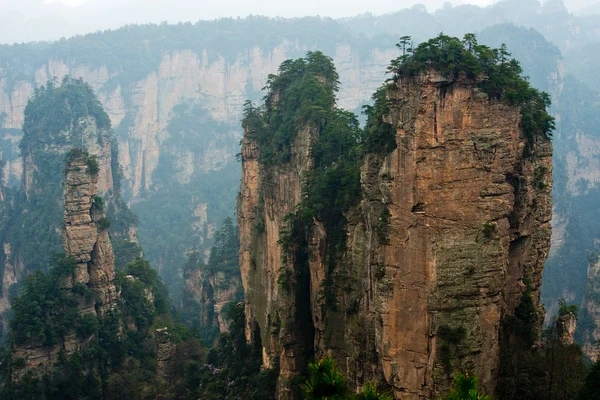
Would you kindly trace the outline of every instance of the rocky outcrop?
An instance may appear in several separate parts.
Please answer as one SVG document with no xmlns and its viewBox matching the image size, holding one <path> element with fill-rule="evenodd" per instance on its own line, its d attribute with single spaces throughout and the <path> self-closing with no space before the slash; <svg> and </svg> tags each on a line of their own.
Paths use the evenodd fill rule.
<svg viewBox="0 0 600 400">
<path fill-rule="evenodd" d="M 82 79 L 93 87 L 117 131 L 122 124 L 125 135 L 120 137 L 121 143 L 120 162 L 123 167 L 127 189 L 134 197 L 138 197 L 142 189 L 150 190 L 152 186 L 152 174 L 157 165 L 163 145 L 170 139 L 166 129 L 174 107 L 186 101 L 191 102 L 202 100 L 204 109 L 208 111 L 214 120 L 221 123 L 236 122 L 241 116 L 243 103 L 247 98 L 256 96 L 264 86 L 268 74 L 276 72 L 282 61 L 307 51 L 307 45 L 285 41 L 266 51 L 257 46 L 253 47 L 231 59 L 187 50 L 170 52 L 163 57 L 152 73 L 129 82 L 127 92 L 122 85 L 111 84 L 119 74 L 102 65 L 73 65 L 70 60 L 52 59 L 36 69 L 34 81 L 19 80 L 9 85 L 8 80 L 0 80 L 0 114 L 4 113 L 3 127 L 21 129 L 23 122 L 23 114 L 28 99 L 33 95 L 35 88 L 44 85 L 55 76 L 59 79 L 66 75 Z M 340 72 L 340 78 L 344 85 L 339 97 L 341 106 L 350 109 L 355 109 L 365 102 L 382 79 L 388 62 L 396 54 L 393 49 L 375 49 L 366 57 L 362 57 L 358 50 L 350 44 L 340 44 L 335 47 L 334 57 Z M 211 170 L 220 167 L 209 160 L 197 160 L 201 163 L 193 166 L 197 169 Z M 233 160 L 235 149 L 232 145 L 231 154 L 225 155 Z M 234 135 L 230 139 L 234 146 L 239 136 Z"/>
<path fill-rule="evenodd" d="M 77 262 L 73 273 L 62 277 L 62 290 L 73 291 L 76 285 L 84 285 L 96 294 L 90 298 L 80 297 L 77 309 L 80 316 L 90 314 L 101 318 L 110 310 L 115 309 L 118 296 L 114 283 L 115 276 L 113 251 L 107 230 L 101 225 L 106 218 L 103 211 L 93 200 L 97 201 L 99 173 L 90 166 L 90 157 L 88 153 L 73 150 L 66 168 L 63 243 L 66 254 Z M 37 340 L 31 340 L 13 347 L 13 359 L 22 360 L 23 366 L 15 368 L 12 378 L 17 381 L 28 372 L 32 372 L 38 376 L 51 373 L 60 357 L 69 357 L 77 352 L 81 353 L 93 337 L 81 337 L 72 326 L 52 347 Z"/>
<path fill-rule="evenodd" d="M 569 346 L 574 344 L 574 339 L 575 333 L 577 326 L 577 316 L 573 313 L 560 314 L 557 320 L 556 329 L 560 343 L 565 346 Z"/>
<path fill-rule="evenodd" d="M 198 269 L 186 272 L 184 278 L 185 296 L 185 302 L 184 307 L 188 313 L 195 313 L 194 320 L 198 320 L 199 326 L 208 331 L 213 331 L 223 333 L 228 332 L 228 323 L 224 314 L 224 309 L 226 305 L 235 300 L 241 286 L 241 282 L 239 276 L 220 271 L 209 272 Z M 189 306 L 190 299 L 194 304 Z"/>
<path fill-rule="evenodd" d="M 348 377 L 352 387 L 359 388 L 368 380 L 384 381 L 392 387 L 396 399 L 433 399 L 448 388 L 451 372 L 458 369 L 474 369 L 487 392 L 493 392 L 499 375 L 502 322 L 513 314 L 527 289 L 542 315 L 539 301 L 542 270 L 550 245 L 551 227 L 552 147 L 548 138 L 528 138 L 521 132 L 519 107 L 491 100 L 467 80 L 450 81 L 432 72 L 412 79 L 401 79 L 386 91 L 390 104 L 386 121 L 394 128 L 396 149 L 389 153 L 369 153 L 361 169 L 362 204 L 347 213 L 346 250 L 336 256 L 334 270 L 326 263 L 329 235 L 322 222 L 315 220 L 306 237 L 305 248 L 283 247 L 282 235 L 290 230 L 288 214 L 294 213 L 302 198 L 304 173 L 311 169 L 311 147 L 317 134 L 309 125 L 299 130 L 291 146 L 291 162 L 281 165 L 264 165 L 259 161 L 261 148 L 248 132 L 242 142 L 243 175 L 237 210 L 240 233 L 240 266 L 245 293 L 248 339 L 260 331 L 265 367 L 280 365 L 279 398 L 292 398 L 285 384 L 303 368 L 306 358 L 332 355 Z M 286 264 L 294 264 L 293 277 L 285 278 Z"/>
<path fill-rule="evenodd" d="M 11 281 L 13 285 L 22 283 L 27 274 L 48 268 L 53 253 L 60 253 L 63 247 L 78 260 L 79 268 L 73 282 L 94 285 L 97 291 L 109 290 L 100 296 L 100 301 L 112 307 L 114 287 L 105 287 L 114 277 L 114 273 L 106 275 L 114 266 L 114 255 L 108 238 L 107 225 L 95 234 L 95 226 L 104 216 L 104 208 L 115 223 L 111 231 L 117 249 L 127 247 L 122 244 L 136 243 L 135 219 L 122 199 L 119 190 L 120 169 L 117 162 L 118 152 L 108 116 L 103 110 L 90 87 L 82 81 L 65 78 L 59 87 L 54 84 L 37 91 L 29 103 L 23 124 L 24 134 L 20 143 L 23 171 L 22 188 L 12 189 L 0 208 L 0 218 L 4 218 L 0 239 L 6 252 L 0 255 L 6 268 L 0 270 L 5 282 Z M 74 159 L 65 180 L 65 158 L 72 149 L 80 149 L 93 163 L 93 171 L 84 159 Z M 3 288 L 0 304 L 0 320 L 9 305 L 9 293 L 14 293 L 9 286 Z M 62 230 L 62 221 L 67 224 L 62 241 L 60 234 Z M 61 119 L 53 119 L 52 114 L 63 113 Z M 131 245 L 125 249 L 131 254 L 135 251 Z M 66 193 L 66 210 L 61 205 Z M 67 185 L 67 191 L 63 191 L 62 183 Z M 5 131 L 14 134 L 14 128 Z M 11 137 L 9 148 L 14 144 Z M 40 230 L 49 234 L 39 234 Z"/>
<path fill-rule="evenodd" d="M 315 127 L 308 125 L 298 131 L 291 148 L 291 160 L 287 164 L 267 167 L 259 163 L 259 149 L 255 140 L 245 135 L 242 144 L 242 183 L 238 200 L 238 223 L 240 235 L 240 268 L 245 297 L 247 327 L 246 334 L 248 340 L 257 340 L 252 335 L 260 331 L 260 340 L 263 346 L 263 366 L 271 368 L 279 363 L 281 381 L 287 381 L 302 372 L 311 353 L 314 333 L 307 298 L 302 302 L 295 302 L 294 294 L 309 295 L 309 287 L 292 288 L 287 280 L 287 273 L 294 261 L 292 256 L 288 259 L 281 245 L 284 233 L 290 229 L 288 216 L 294 213 L 302 198 L 304 177 L 311 168 L 311 149 L 318 133 Z M 281 385 L 280 390 L 282 396 L 288 395 L 288 387 Z"/>
<path fill-rule="evenodd" d="M 99 203 L 98 194 L 99 173 L 90 171 L 90 156 L 86 155 L 72 157 L 66 168 L 65 191 L 65 225 L 63 233 L 63 245 L 68 256 L 72 256 L 77 261 L 77 267 L 70 281 L 65 283 L 69 287 L 78 283 L 85 284 L 96 292 L 97 297 L 96 308 L 98 315 L 104 315 L 106 311 L 112 309 L 116 306 L 117 294 L 114 283 L 115 274 L 114 263 L 114 255 L 108 233 L 107 219 Z"/>
<path fill-rule="evenodd" d="M 14 128 L 11 134 L 18 144 L 18 133 L 22 126 L 25 106 L 35 90 L 54 77 L 61 79 L 65 74 L 82 79 L 91 85 L 109 116 L 119 143 L 119 163 L 123 169 L 123 194 L 148 230 L 140 233 L 140 243 L 148 250 L 146 255 L 164 276 L 173 276 L 185 261 L 183 254 L 193 248 L 209 250 L 215 229 L 229 213 L 235 202 L 235 194 L 230 188 L 238 182 L 239 172 L 235 159 L 241 134 L 239 126 L 244 101 L 249 98 L 260 99 L 268 74 L 275 72 L 283 60 L 297 56 L 314 47 L 313 42 L 295 39 L 275 42 L 268 46 L 252 44 L 231 54 L 218 43 L 216 52 L 210 47 L 193 50 L 168 49 L 157 57 L 153 66 L 146 59 L 139 75 L 123 65 L 81 64 L 74 59 L 53 58 L 30 68 L 33 72 L 30 79 L 11 79 L 10 72 L 0 69 L 0 115 L 7 114 L 0 124 L 5 128 Z M 362 49 L 352 38 L 335 45 L 332 53 L 339 68 L 342 90 L 339 97 L 340 105 L 351 110 L 360 107 L 384 78 L 387 62 L 396 55 L 392 40 L 385 48 Z M 169 204 L 165 199 L 180 198 L 183 206 L 174 211 L 185 215 L 180 217 L 190 229 L 190 241 L 183 252 L 173 245 L 163 251 L 150 249 L 159 237 L 154 230 L 161 222 L 155 213 L 146 210 Z M 177 109 L 188 105 L 196 107 L 195 114 L 204 116 L 182 144 L 169 124 L 178 119 Z M 5 170 L 12 182 L 21 182 L 21 161 L 10 161 Z M 227 199 L 225 204 L 214 207 L 209 203 L 207 214 L 198 211 L 212 198 Z M 210 178 L 220 173 L 226 175 L 222 185 L 215 185 Z M 160 233 L 175 236 L 181 235 L 180 228 Z M 199 144 L 199 149 L 191 149 L 189 143 Z M 181 48 L 189 48 L 189 42 L 183 42 Z M 172 257 L 174 251 L 181 254 L 180 258 Z M 122 60 L 124 64 L 130 65 L 130 60 Z M 217 126 L 218 134 L 210 130 Z"/>
<path fill-rule="evenodd" d="M 156 329 L 155 334 L 156 351 L 157 371 L 157 375 L 163 378 L 167 378 L 170 372 L 169 369 L 174 360 L 176 349 L 176 345 L 172 341 L 167 327 Z"/>
<path fill-rule="evenodd" d="M 581 313 L 578 335 L 584 352 L 594 363 L 600 359 L 600 270 L 600 259 L 596 253 L 592 253 L 589 258 L 588 275 L 587 285 L 580 312 Z"/>
</svg>

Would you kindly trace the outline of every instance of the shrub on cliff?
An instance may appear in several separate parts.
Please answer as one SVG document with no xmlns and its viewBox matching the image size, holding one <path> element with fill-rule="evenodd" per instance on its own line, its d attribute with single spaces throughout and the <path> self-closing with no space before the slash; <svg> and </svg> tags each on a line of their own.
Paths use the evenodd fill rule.
<svg viewBox="0 0 600 400">
<path fill-rule="evenodd" d="M 484 394 L 478 389 L 479 383 L 479 379 L 475 376 L 468 373 L 457 373 L 454 378 L 453 386 L 450 392 L 440 400 L 493 400 L 490 396 Z"/>
</svg>

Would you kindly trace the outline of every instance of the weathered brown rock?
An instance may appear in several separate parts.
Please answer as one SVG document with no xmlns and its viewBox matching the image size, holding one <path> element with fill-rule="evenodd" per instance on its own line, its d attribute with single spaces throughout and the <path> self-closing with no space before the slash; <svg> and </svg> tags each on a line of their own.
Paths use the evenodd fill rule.
<svg viewBox="0 0 600 400">
<path fill-rule="evenodd" d="M 106 311 L 115 308 L 117 297 L 116 289 L 113 282 L 115 277 L 114 262 L 114 257 L 107 229 L 97 225 L 104 217 L 103 211 L 97 209 L 94 205 L 94 197 L 98 195 L 98 175 L 90 173 L 86 157 L 80 157 L 71 160 L 67 166 L 65 185 L 65 225 L 63 233 L 63 244 L 67 255 L 74 257 L 78 264 L 71 283 L 83 283 L 87 285 L 97 293 L 99 302 L 96 307 L 98 314 L 103 315 Z"/>
<path fill-rule="evenodd" d="M 301 297 L 309 293 L 308 281 L 292 278 L 285 285 L 278 281 L 282 275 L 293 276 L 294 255 L 288 254 L 288 262 L 284 262 L 281 244 L 283 231 L 289 230 L 289 223 L 285 217 L 294 212 L 301 199 L 304 176 L 312 167 L 311 150 L 318 131 L 309 125 L 298 131 L 292 146 L 290 163 L 266 168 L 258 162 L 259 151 L 254 141 L 245 135 L 242 145 L 243 168 L 241 189 L 238 201 L 238 221 L 240 236 L 240 268 L 245 294 L 247 329 L 247 337 L 250 341 L 258 323 L 263 347 L 263 364 L 269 368 L 275 365 L 275 359 L 279 360 L 281 382 L 285 382 L 303 371 L 312 351 L 313 333 L 308 301 L 299 301 L 293 297 L 295 292 Z M 287 385 L 279 385 L 282 398 L 289 395 Z"/>
<path fill-rule="evenodd" d="M 550 243 L 552 148 L 549 139 L 534 138 L 525 152 L 527 138 L 521 133 L 519 108 L 489 99 L 468 81 L 450 82 L 432 73 L 413 79 L 399 81 L 388 93 L 391 103 L 388 121 L 396 130 L 397 149 L 388 155 L 371 154 L 366 157 L 362 170 L 363 199 L 360 207 L 348 213 L 346 252 L 339 257 L 334 273 L 326 269 L 327 233 L 322 224 L 316 220 L 308 237 L 308 283 L 298 268 L 286 293 L 277 282 L 283 268 L 290 268 L 281 258 L 280 232 L 289 228 L 284 217 L 295 210 L 300 200 L 303 172 L 311 168 L 310 149 L 314 135 L 309 128 L 299 132 L 292 146 L 292 162 L 279 166 L 265 166 L 258 162 L 259 147 L 246 135 L 242 143 L 243 175 L 238 207 L 241 248 L 240 264 L 246 297 L 248 340 L 257 325 L 260 329 L 265 366 L 272 366 L 278 357 L 281 372 L 279 398 L 290 398 L 284 383 L 303 368 L 307 357 L 333 355 L 352 387 L 359 388 L 368 380 L 381 380 L 392 386 L 396 399 L 433 399 L 448 387 L 452 370 L 474 369 L 486 391 L 494 392 L 499 371 L 501 322 L 513 314 L 528 284 L 535 303 L 539 308 L 541 274 Z M 293 265 L 299 255 L 290 250 L 287 263 Z M 323 299 L 325 284 L 333 299 Z M 456 342 L 449 340 L 451 334 L 459 338 Z M 313 331 L 311 338 L 302 337 Z"/>
</svg>

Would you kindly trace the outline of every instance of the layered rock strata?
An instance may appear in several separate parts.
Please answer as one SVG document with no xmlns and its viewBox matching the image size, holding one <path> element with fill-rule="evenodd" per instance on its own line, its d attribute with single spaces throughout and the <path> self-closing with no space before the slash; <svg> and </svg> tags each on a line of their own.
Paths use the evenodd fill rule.
<svg viewBox="0 0 600 400">
<path fill-rule="evenodd" d="M 117 294 L 114 283 L 115 274 L 113 249 L 108 234 L 107 220 L 102 209 L 99 205 L 98 174 L 90 171 L 89 162 L 85 157 L 77 157 L 68 163 L 66 172 L 65 211 L 64 216 L 63 245 L 68 256 L 72 256 L 77 262 L 76 270 L 68 285 L 79 283 L 84 284 L 95 291 L 97 295 L 96 310 L 99 316 L 116 306 Z"/>
<path fill-rule="evenodd" d="M 548 138 L 528 138 L 521 132 L 519 107 L 490 99 L 470 81 L 449 81 L 433 72 L 409 79 L 401 79 L 388 90 L 389 112 L 385 119 L 394 128 L 397 148 L 388 154 L 367 154 L 361 172 L 362 204 L 347 213 L 346 248 L 337 258 L 333 272 L 327 265 L 328 233 L 318 219 L 306 235 L 306 253 L 282 248 L 282 233 L 290 228 L 285 216 L 295 212 L 301 200 L 304 173 L 311 168 L 311 147 L 318 133 L 306 127 L 299 130 L 291 148 L 291 161 L 283 165 L 264 165 L 259 161 L 260 147 L 247 132 L 242 143 L 243 172 L 238 208 L 240 235 L 240 265 L 245 292 L 248 340 L 260 331 L 265 367 L 280 367 L 279 398 L 292 398 L 288 383 L 303 367 L 307 358 L 332 355 L 355 389 L 369 380 L 383 381 L 392 387 L 396 399 L 431 399 L 448 388 L 451 372 L 457 369 L 475 370 L 487 392 L 493 392 L 498 378 L 501 348 L 502 322 L 511 316 L 527 289 L 541 313 L 539 302 L 542 269 L 550 246 L 551 226 L 552 146 Z M 281 270 L 286 264 L 307 265 L 307 271 L 297 267 L 290 285 L 282 285 Z"/>
</svg>

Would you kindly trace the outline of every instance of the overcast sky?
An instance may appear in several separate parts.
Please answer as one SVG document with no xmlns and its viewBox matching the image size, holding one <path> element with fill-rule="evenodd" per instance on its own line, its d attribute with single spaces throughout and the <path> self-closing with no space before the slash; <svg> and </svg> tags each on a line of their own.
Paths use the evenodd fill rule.
<svg viewBox="0 0 600 400">
<path fill-rule="evenodd" d="M 216 15 L 224 16 L 241 13 L 289 16 L 312 15 L 319 15 L 336 17 L 341 16 L 348 16 L 366 12 L 379 13 L 389 12 L 408 7 L 418 3 L 423 4 L 430 10 L 434 10 L 443 6 L 448 0 L 348 0 L 265 0 L 254 1 L 248 0 L 186 0 L 189 4 L 201 5 L 208 17 Z M 599 0 L 565 0 L 565 4 L 574 11 L 599 2 Z M 481 6 L 485 6 L 499 0 L 449 0 L 453 5 L 466 4 L 473 4 Z M 60 3 L 74 7 L 93 2 L 93 0 L 45 0 L 46 3 Z M 145 0 L 150 8 L 157 5 L 167 6 L 172 1 L 150 0 Z M 131 0 L 103 0 L 108 3 L 126 3 Z"/>
<path fill-rule="evenodd" d="M 444 6 L 447 0 L 0 0 L 0 43 L 9 43 L 39 40 L 53 40 L 105 29 L 113 29 L 129 23 L 194 21 L 222 17 L 244 17 L 250 14 L 259 15 L 291 17 L 314 15 L 333 17 L 346 17 L 369 12 L 376 14 L 392 12 L 418 4 L 423 4 L 431 11 Z M 594 4 L 599 4 L 600 0 L 565 0 L 565 3 L 573 12 Z M 487 6 L 499 0 L 449 0 L 453 5 L 472 4 Z"/>
</svg>

